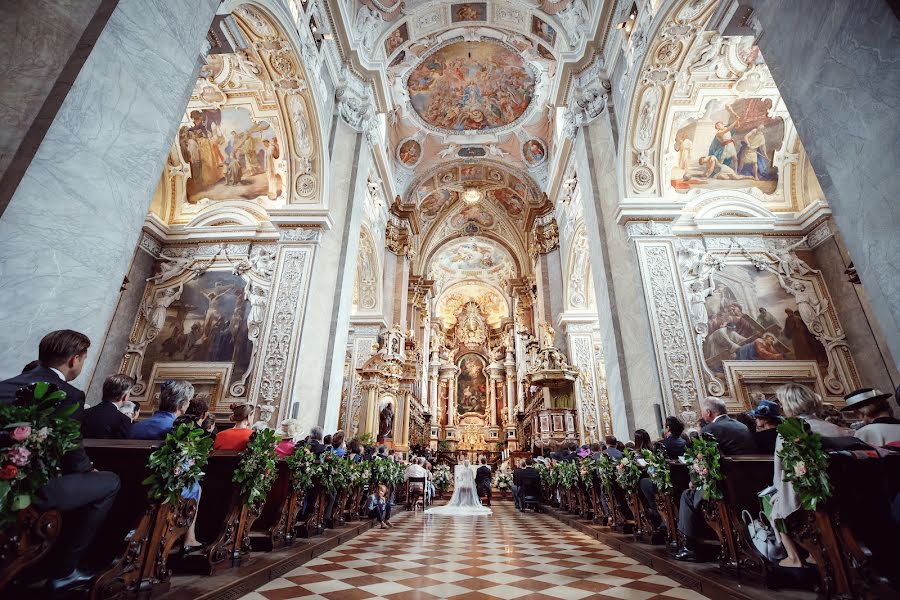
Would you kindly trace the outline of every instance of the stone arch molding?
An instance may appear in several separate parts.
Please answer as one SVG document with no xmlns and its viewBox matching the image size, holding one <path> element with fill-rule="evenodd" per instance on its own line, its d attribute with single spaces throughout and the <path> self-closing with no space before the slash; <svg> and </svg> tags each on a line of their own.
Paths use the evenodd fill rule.
<svg viewBox="0 0 900 600">
<path fill-rule="evenodd" d="M 192 93 L 157 193 L 162 199 L 157 216 L 168 225 L 183 225 L 196 220 L 197 216 L 227 201 L 243 200 L 255 204 L 268 214 L 322 207 L 327 193 L 325 155 L 316 106 L 307 73 L 302 45 L 290 18 L 279 3 L 261 0 L 257 3 L 231 2 L 227 6 L 248 43 L 246 48 L 235 53 L 208 57 Z M 252 131 L 256 132 L 253 144 L 263 146 L 262 140 L 269 137 L 271 148 L 277 138 L 278 148 L 271 159 L 263 148 L 256 148 L 254 166 L 246 167 L 252 151 L 239 158 L 244 170 L 240 186 L 232 186 L 225 178 L 237 144 L 231 130 L 253 137 Z M 209 148 L 214 157 L 203 162 L 197 160 L 185 138 L 193 129 L 196 134 L 215 137 Z M 218 183 L 198 188 L 195 173 L 198 163 L 220 178 Z M 272 187 L 248 185 L 248 181 L 261 178 L 277 182 Z M 199 127 L 191 116 L 212 113 Z M 221 111 L 217 117 L 212 111 Z"/>
</svg>

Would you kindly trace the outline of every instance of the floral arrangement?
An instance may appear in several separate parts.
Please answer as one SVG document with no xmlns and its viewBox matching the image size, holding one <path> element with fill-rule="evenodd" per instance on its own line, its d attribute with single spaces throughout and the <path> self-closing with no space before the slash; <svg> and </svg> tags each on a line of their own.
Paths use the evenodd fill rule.
<svg viewBox="0 0 900 600">
<path fill-rule="evenodd" d="M 298 491 L 304 491 L 310 488 L 314 477 L 318 475 L 319 469 L 319 464 L 318 459 L 307 446 L 300 446 L 288 457 L 287 462 L 291 475 L 294 488 Z"/>
<path fill-rule="evenodd" d="M 54 385 L 42 381 L 16 391 L 16 399 L 12 404 L 0 405 L 0 460 L 0 525 L 16 520 L 16 512 L 30 506 L 39 489 L 60 472 L 62 458 L 65 453 L 77 448 L 80 435 L 80 423 L 71 417 L 77 409 L 76 403 L 61 410 L 59 406 L 66 395 Z"/>
<path fill-rule="evenodd" d="M 703 500 L 714 500 L 723 498 L 721 487 L 722 476 L 720 468 L 720 454 L 716 440 L 707 440 L 701 436 L 692 439 L 686 448 L 684 458 L 689 470 L 694 487 L 701 487 Z"/>
<path fill-rule="evenodd" d="M 142 483 L 149 486 L 148 496 L 153 501 L 160 501 L 174 505 L 178 503 L 184 489 L 192 489 L 201 481 L 203 474 L 202 468 L 208 463 L 208 457 L 214 439 L 201 428 L 191 424 L 185 423 L 168 433 L 162 446 L 150 455 L 148 465 L 151 473 Z"/>
<path fill-rule="evenodd" d="M 577 463 L 570 461 L 563 461 L 556 464 L 554 468 L 558 473 L 557 479 L 559 484 L 564 488 L 568 490 L 575 486 L 579 480 L 579 469 Z"/>
<path fill-rule="evenodd" d="M 349 471 L 351 487 L 362 488 L 367 489 L 372 475 L 370 465 L 368 461 L 361 461 L 357 463 L 350 462 L 350 467 Z"/>
<path fill-rule="evenodd" d="M 631 493 L 635 492 L 642 474 L 641 468 L 637 461 L 638 458 L 633 449 L 628 448 L 624 450 L 622 459 L 615 465 L 616 475 L 616 480 L 626 493 Z"/>
<path fill-rule="evenodd" d="M 781 460 L 784 473 L 783 480 L 792 484 L 804 509 L 814 511 L 832 495 L 832 489 L 827 472 L 828 456 L 822 449 L 821 436 L 807 431 L 802 420 L 795 418 L 787 418 L 776 428 L 783 439 L 783 448 L 777 453 Z"/>
<path fill-rule="evenodd" d="M 594 482 L 594 476 L 598 468 L 598 461 L 588 457 L 587 457 L 578 463 L 580 478 L 582 482 L 587 489 L 591 489 Z"/>
<path fill-rule="evenodd" d="M 503 492 L 510 491 L 512 487 L 512 474 L 500 472 L 496 475 L 494 479 L 493 486 L 497 489 Z"/>
<path fill-rule="evenodd" d="M 597 463 L 597 469 L 604 487 L 609 490 L 611 489 L 616 477 L 616 463 L 607 456 L 603 455 Z"/>
<path fill-rule="evenodd" d="M 245 505 L 249 507 L 254 506 L 265 498 L 276 476 L 276 457 L 275 446 L 278 438 L 272 429 L 264 428 L 254 432 L 246 448 L 241 454 L 240 462 L 234 473 L 232 481 L 241 485 L 241 498 Z"/>
<path fill-rule="evenodd" d="M 650 479 L 656 487 L 658 492 L 662 494 L 666 494 L 672 490 L 672 486 L 670 468 L 666 456 L 663 451 L 653 452 L 648 449 L 642 449 L 643 459 L 648 463 L 647 472 Z"/>
<path fill-rule="evenodd" d="M 446 492 L 452 486 L 453 478 L 449 466 L 445 464 L 441 464 L 434 467 L 432 475 L 432 480 L 436 490 L 440 493 Z"/>
<path fill-rule="evenodd" d="M 350 466 L 349 460 L 338 456 L 331 452 L 324 452 L 319 456 L 320 461 L 319 472 L 320 481 L 326 492 L 331 494 L 349 487 L 351 481 Z"/>
</svg>

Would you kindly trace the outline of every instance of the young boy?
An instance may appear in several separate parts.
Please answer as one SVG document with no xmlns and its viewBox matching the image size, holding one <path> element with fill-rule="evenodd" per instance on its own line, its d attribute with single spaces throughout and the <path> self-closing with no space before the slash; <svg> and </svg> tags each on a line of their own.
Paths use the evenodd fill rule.
<svg viewBox="0 0 900 600">
<path fill-rule="evenodd" d="M 375 493 L 369 496 L 368 505 L 369 517 L 378 520 L 382 529 L 386 527 L 390 528 L 394 526 L 390 523 L 390 511 L 391 507 L 386 498 L 387 488 L 383 485 L 379 485 L 376 489 Z"/>
</svg>

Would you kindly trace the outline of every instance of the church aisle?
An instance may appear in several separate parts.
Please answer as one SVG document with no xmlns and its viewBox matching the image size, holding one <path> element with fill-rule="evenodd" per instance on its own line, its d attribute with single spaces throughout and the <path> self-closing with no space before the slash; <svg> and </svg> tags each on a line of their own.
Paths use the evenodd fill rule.
<svg viewBox="0 0 900 600">
<path fill-rule="evenodd" d="M 703 597 L 594 539 L 572 529 L 547 516 L 515 511 L 512 502 L 494 502 L 492 517 L 447 517 L 401 514 L 393 530 L 373 529 L 246 595 L 243 600 L 278 600 L 290 598 L 326 598 L 338 600 L 385 598 L 401 600 L 447 598 L 462 600 L 495 598 L 580 600 L 585 598 L 642 600 L 672 598 L 694 599 Z"/>
</svg>

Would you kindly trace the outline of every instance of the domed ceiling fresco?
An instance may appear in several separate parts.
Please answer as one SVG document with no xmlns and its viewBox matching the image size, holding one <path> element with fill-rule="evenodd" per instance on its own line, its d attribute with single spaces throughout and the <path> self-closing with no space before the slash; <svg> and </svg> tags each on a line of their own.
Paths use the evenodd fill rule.
<svg viewBox="0 0 900 600">
<path fill-rule="evenodd" d="M 440 130 L 452 132 L 471 131 L 489 132 L 512 125 L 520 119 L 528 108 L 534 95 L 536 73 L 513 48 L 499 41 L 483 39 L 475 42 L 454 41 L 444 45 L 422 59 L 418 66 L 409 73 L 406 84 L 412 108 L 427 126 Z"/>
</svg>

